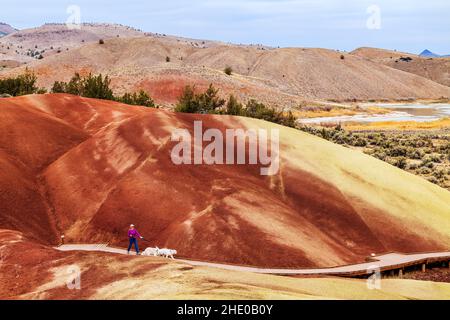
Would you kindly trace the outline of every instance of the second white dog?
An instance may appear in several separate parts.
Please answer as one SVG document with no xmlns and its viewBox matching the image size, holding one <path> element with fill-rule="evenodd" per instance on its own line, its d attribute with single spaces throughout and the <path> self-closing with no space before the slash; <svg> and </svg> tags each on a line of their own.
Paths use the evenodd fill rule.
<svg viewBox="0 0 450 320">
<path fill-rule="evenodd" d="M 147 248 L 142 253 L 143 256 L 156 256 L 160 255 L 158 253 L 159 248 L 149 248 L 151 247 Z"/>
<path fill-rule="evenodd" d="M 177 251 L 175 250 L 165 248 L 163 249 L 159 249 L 158 251 L 158 255 L 163 256 L 166 258 L 170 258 L 174 259 L 174 255 L 178 254 L 177 253 Z"/>
<path fill-rule="evenodd" d="M 166 258 L 170 258 L 174 259 L 174 255 L 176 255 L 178 251 L 174 250 L 165 248 L 161 249 L 157 247 L 155 248 L 150 248 L 150 247 L 145 249 L 142 254 L 144 256 L 162 256 Z"/>
</svg>

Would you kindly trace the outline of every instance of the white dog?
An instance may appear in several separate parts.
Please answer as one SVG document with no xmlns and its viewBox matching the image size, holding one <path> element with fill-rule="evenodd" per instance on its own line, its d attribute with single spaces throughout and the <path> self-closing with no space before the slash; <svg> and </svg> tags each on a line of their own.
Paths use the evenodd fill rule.
<svg viewBox="0 0 450 320">
<path fill-rule="evenodd" d="M 177 251 L 175 250 L 164 248 L 158 250 L 158 255 L 163 256 L 166 258 L 170 258 L 174 259 L 174 255 L 178 254 L 177 253 Z"/>
<path fill-rule="evenodd" d="M 148 247 L 150 248 L 146 248 L 144 252 L 142 252 L 142 255 L 145 256 L 158 256 L 159 254 L 159 248 L 155 247 L 157 248 L 152 248 Z"/>
<path fill-rule="evenodd" d="M 175 250 L 165 248 L 161 249 L 157 247 L 155 248 L 149 248 L 151 247 L 145 249 L 145 251 L 141 254 L 144 256 L 162 256 L 166 258 L 170 258 L 174 259 L 174 255 L 178 254 L 177 253 L 177 251 Z"/>
</svg>

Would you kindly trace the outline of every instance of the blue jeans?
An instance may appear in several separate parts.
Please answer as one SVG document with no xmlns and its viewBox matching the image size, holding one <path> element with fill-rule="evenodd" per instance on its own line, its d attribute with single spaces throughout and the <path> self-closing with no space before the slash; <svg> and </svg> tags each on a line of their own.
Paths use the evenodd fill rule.
<svg viewBox="0 0 450 320">
<path fill-rule="evenodd" d="M 137 239 L 132 237 L 129 238 L 129 243 L 128 252 L 131 250 L 133 243 L 136 251 L 136 254 L 139 254 L 138 243 Z"/>
</svg>

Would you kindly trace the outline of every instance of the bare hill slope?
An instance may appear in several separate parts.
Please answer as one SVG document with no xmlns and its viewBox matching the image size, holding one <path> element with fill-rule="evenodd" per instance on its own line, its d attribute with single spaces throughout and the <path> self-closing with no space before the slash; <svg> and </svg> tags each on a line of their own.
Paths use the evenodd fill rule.
<svg viewBox="0 0 450 320">
<path fill-rule="evenodd" d="M 18 230 L 43 242 L 54 243 L 62 233 L 68 242 L 107 242 L 125 246 L 127 226 L 133 222 L 153 245 L 176 248 L 181 256 L 202 260 L 271 267 L 291 267 L 330 266 L 359 262 L 372 252 L 380 253 L 390 251 L 410 252 L 447 250 L 450 244 L 450 193 L 426 181 L 366 155 L 333 144 L 302 132 L 253 119 L 223 116 L 181 114 L 65 95 L 35 95 L 16 98 L 0 99 L 0 121 L 1 171 L 0 228 Z M 276 176 L 264 177 L 259 175 L 259 166 L 251 165 L 175 166 L 169 157 L 175 142 L 168 141 L 174 128 L 185 128 L 192 132 L 194 120 L 202 120 L 204 129 L 217 128 L 223 132 L 227 128 L 254 128 L 279 129 L 281 142 L 281 168 Z"/>
<path fill-rule="evenodd" d="M 104 45 L 94 43 L 37 61 L 27 65 L 40 76 L 41 85 L 50 87 L 55 80 L 67 80 L 77 71 L 84 73 L 91 72 L 111 75 L 115 89 L 119 92 L 136 90 L 142 88 L 149 91 L 160 104 L 172 104 L 186 84 L 196 84 L 201 88 L 211 83 L 222 89 L 223 94 L 233 93 L 243 100 L 254 98 L 270 104 L 285 107 L 297 106 L 302 99 L 318 100 L 350 100 L 430 98 L 450 97 L 450 89 L 425 78 L 391 68 L 354 55 L 344 54 L 329 50 L 292 48 L 263 50 L 251 47 L 227 45 L 217 45 L 201 48 L 178 39 L 168 38 L 144 37 L 140 38 L 116 39 L 107 40 Z M 227 66 L 231 66 L 235 72 L 232 76 L 225 75 L 223 69 Z M 19 72 L 24 69 L 16 69 L 13 73 Z M 166 62 L 166 57 L 170 57 L 170 62 Z"/>
<path fill-rule="evenodd" d="M 11 33 L 4 37 L 0 38 L 0 60 L 14 60 L 22 62 L 29 62 L 38 59 L 40 56 L 45 57 L 75 48 L 91 42 L 97 42 L 101 39 L 107 39 L 119 37 L 136 37 L 143 36 L 144 33 L 131 27 L 115 24 L 82 23 L 79 28 L 70 29 L 65 24 L 59 23 L 50 23 L 39 27 L 21 30 Z"/>
<path fill-rule="evenodd" d="M 8 24 L 0 22 L 0 37 L 2 37 L 9 34 L 13 33 L 17 31 L 16 29 L 12 27 Z"/>
<path fill-rule="evenodd" d="M 424 77 L 446 86 L 450 86 L 450 58 L 434 58 L 424 57 L 416 55 L 388 50 L 373 48 L 359 48 L 351 53 L 357 56 L 370 59 L 372 61 L 383 64 L 390 67 Z"/>
</svg>

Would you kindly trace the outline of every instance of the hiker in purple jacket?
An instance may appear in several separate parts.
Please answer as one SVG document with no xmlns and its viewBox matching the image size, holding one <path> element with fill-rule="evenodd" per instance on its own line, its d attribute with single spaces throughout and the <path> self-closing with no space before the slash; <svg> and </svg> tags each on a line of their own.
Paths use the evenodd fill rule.
<svg viewBox="0 0 450 320">
<path fill-rule="evenodd" d="M 138 242 L 137 238 L 143 239 L 143 238 L 135 228 L 136 227 L 132 224 L 131 223 L 130 228 L 128 231 L 129 245 L 128 250 L 128 254 L 129 254 L 133 244 L 134 244 L 135 250 L 136 250 L 136 254 L 139 255 Z"/>
</svg>

